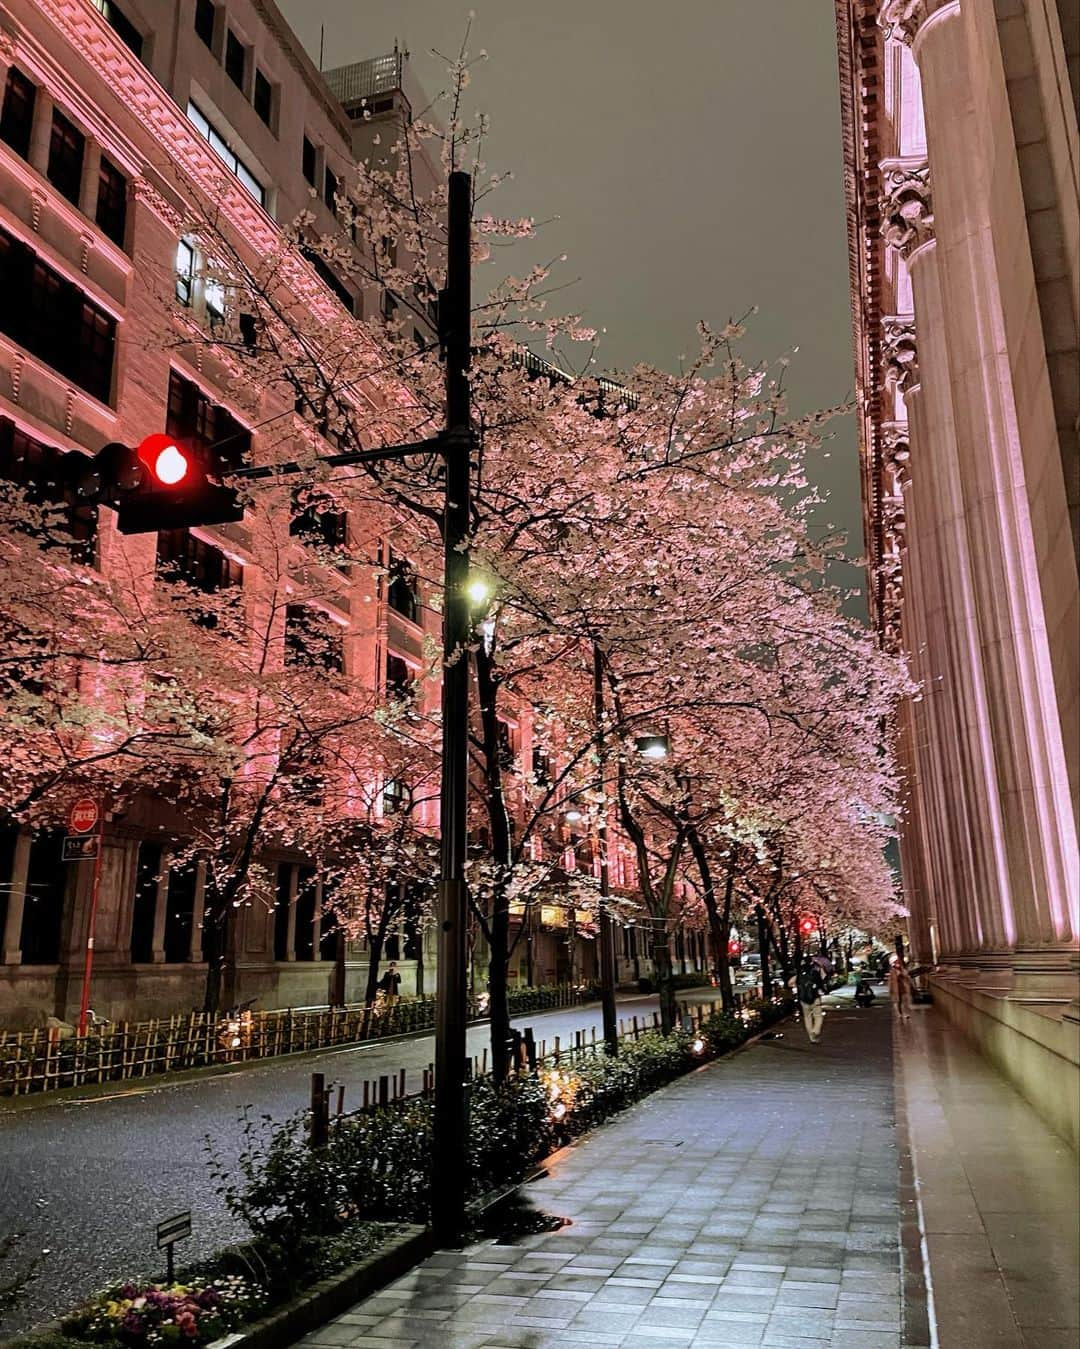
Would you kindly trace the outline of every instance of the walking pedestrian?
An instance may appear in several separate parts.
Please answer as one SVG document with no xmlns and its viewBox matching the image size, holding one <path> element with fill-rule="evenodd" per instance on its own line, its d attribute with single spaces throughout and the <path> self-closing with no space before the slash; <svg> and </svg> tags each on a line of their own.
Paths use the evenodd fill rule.
<svg viewBox="0 0 1080 1349">
<path fill-rule="evenodd" d="M 825 990 L 825 981 L 820 965 L 807 955 L 804 959 L 797 976 L 796 989 L 802 1012 L 803 1023 L 811 1043 L 817 1043 L 821 1036 L 824 1014 L 822 1002 L 822 995 Z"/>
<path fill-rule="evenodd" d="M 399 992 L 401 977 L 398 971 L 396 962 L 390 961 L 387 970 L 379 981 L 378 988 L 383 995 L 384 1004 L 389 1007 L 396 1004 L 399 998 Z"/>
<path fill-rule="evenodd" d="M 912 981 L 906 965 L 899 955 L 893 957 L 890 966 L 888 980 L 889 996 L 897 1013 L 902 1021 L 908 1022 L 912 998 Z"/>
</svg>

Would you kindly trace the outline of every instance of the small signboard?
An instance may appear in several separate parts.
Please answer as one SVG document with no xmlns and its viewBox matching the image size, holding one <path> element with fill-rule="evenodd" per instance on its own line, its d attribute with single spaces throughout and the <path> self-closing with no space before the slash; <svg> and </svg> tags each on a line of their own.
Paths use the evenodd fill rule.
<svg viewBox="0 0 1080 1349">
<path fill-rule="evenodd" d="M 62 859 L 65 862 L 96 861 L 99 855 L 101 840 L 100 834 L 90 834 L 86 835 L 68 835 L 63 839 L 62 850 Z"/>
<path fill-rule="evenodd" d="M 85 797 L 75 801 L 69 809 L 68 820 L 68 829 L 70 834 L 83 835 L 100 832 L 100 810 L 97 802 L 93 798 Z"/>
<path fill-rule="evenodd" d="M 192 1232 L 191 1211 L 187 1210 L 172 1216 L 157 1224 L 157 1249 L 166 1249 L 167 1267 L 167 1281 L 171 1284 L 174 1280 L 174 1245 L 177 1241 L 189 1238 Z"/>
<path fill-rule="evenodd" d="M 162 1249 L 180 1240 L 190 1237 L 192 1232 L 191 1211 L 187 1210 L 177 1214 L 159 1223 L 156 1228 L 157 1236 L 157 1248 Z"/>
</svg>

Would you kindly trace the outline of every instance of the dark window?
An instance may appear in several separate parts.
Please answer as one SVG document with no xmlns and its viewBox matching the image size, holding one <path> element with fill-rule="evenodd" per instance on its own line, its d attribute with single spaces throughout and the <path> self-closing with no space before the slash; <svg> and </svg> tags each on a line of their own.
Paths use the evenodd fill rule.
<svg viewBox="0 0 1080 1349">
<path fill-rule="evenodd" d="M 310 262 L 317 274 L 333 292 L 349 312 L 353 312 L 354 306 L 354 297 L 321 255 L 313 249 L 301 244 L 301 251 L 306 259 Z"/>
<path fill-rule="evenodd" d="M 113 0 L 92 0 L 96 7 L 121 40 L 138 58 L 142 58 L 143 38 L 139 31 Z"/>
<path fill-rule="evenodd" d="M 405 908 L 404 948 L 403 955 L 406 960 L 422 961 L 423 955 L 423 897 L 419 886 L 414 883 L 407 883 L 406 888 L 407 894 Z"/>
<path fill-rule="evenodd" d="M 62 112 L 54 108 L 53 112 L 47 171 L 48 180 L 72 203 L 78 205 L 79 201 L 85 146 L 85 137 Z"/>
<path fill-rule="evenodd" d="M 73 557 L 87 565 L 93 565 L 96 557 L 96 539 L 98 518 L 96 505 L 79 500 L 65 463 L 66 455 L 56 447 L 46 445 L 27 435 L 10 419 L 0 417 L 0 478 L 20 485 L 30 502 L 38 506 L 55 506 L 61 509 L 49 521 L 42 543 L 59 542 L 55 537 L 58 532 L 69 539 Z M 26 528 L 31 532 L 36 531 L 36 522 Z"/>
<path fill-rule="evenodd" d="M 22 965 L 51 965 L 59 962 L 64 915 L 68 868 L 62 861 L 62 834 L 57 831 L 39 834 L 34 839 L 30 849 L 22 925 L 20 939 Z"/>
<path fill-rule="evenodd" d="M 153 959 L 153 941 L 158 891 L 158 883 L 162 862 L 162 849 L 160 845 L 144 840 L 139 847 L 132 918 L 130 951 L 132 963 L 150 963 Z"/>
<path fill-rule="evenodd" d="M 237 177 L 246 190 L 262 205 L 266 206 L 266 190 L 254 173 L 233 149 L 227 140 L 193 102 L 189 101 L 187 111 L 188 118 L 210 146 L 215 154 Z"/>
<path fill-rule="evenodd" d="M 385 783 L 383 795 L 383 809 L 385 815 L 393 815 L 409 808 L 412 798 L 412 791 L 406 783 L 398 779 L 390 779 Z"/>
<path fill-rule="evenodd" d="M 212 49 L 216 14 L 216 7 L 212 0 L 196 0 L 194 27 L 197 35 L 208 48 Z"/>
<path fill-rule="evenodd" d="M 381 309 L 384 320 L 388 323 L 394 322 L 399 308 L 398 301 L 390 290 L 384 288 L 381 298 Z"/>
<path fill-rule="evenodd" d="M 328 891 L 328 884 L 324 881 L 319 946 L 319 959 L 323 961 L 334 961 L 336 956 L 338 937 L 340 926 L 338 916 L 332 906 L 332 899 Z"/>
<path fill-rule="evenodd" d="M 406 559 L 391 554 L 387 580 L 387 605 L 392 609 L 414 623 L 418 621 L 420 605 L 415 571 Z"/>
<path fill-rule="evenodd" d="M 335 200 L 338 190 L 338 179 L 331 169 L 327 166 L 325 170 L 324 183 L 324 201 L 332 211 L 335 206 Z"/>
<path fill-rule="evenodd" d="M 326 672 L 344 672 L 343 638 L 341 626 L 311 605 L 289 605 L 286 612 L 285 651 L 286 663 L 295 666 L 302 666 Z"/>
<path fill-rule="evenodd" d="M 298 884 L 296 901 L 295 954 L 297 961 L 310 961 L 314 959 L 314 927 L 316 916 L 316 873 L 314 868 L 302 865 L 298 870 Z"/>
<path fill-rule="evenodd" d="M 386 695 L 392 698 L 412 700 L 414 696 L 413 679 L 413 673 L 404 659 L 388 651 L 386 658 Z"/>
<path fill-rule="evenodd" d="M 182 239 L 178 242 L 175 266 L 176 273 L 175 294 L 180 303 L 186 307 L 191 307 L 193 301 L 196 260 L 195 248 L 187 241 Z"/>
<path fill-rule="evenodd" d="M 302 170 L 304 178 L 311 186 L 315 186 L 317 169 L 316 162 L 316 148 L 305 134 L 302 143 Z M 32 110 L 33 88 L 31 84 L 31 112 Z"/>
<path fill-rule="evenodd" d="M 278 865 L 274 917 L 274 946 L 273 953 L 275 961 L 284 961 L 288 959 L 288 943 L 290 919 L 290 894 L 292 870 L 292 863 L 282 863 Z"/>
<path fill-rule="evenodd" d="M 272 108 L 272 86 L 261 70 L 256 69 L 254 77 L 252 105 L 256 113 L 267 126 L 271 126 Z"/>
<path fill-rule="evenodd" d="M 0 309 L 0 330 L 65 377 L 104 403 L 110 401 L 116 321 L 87 298 L 79 287 L 57 274 L 27 246 L 0 229 L 0 293 L 5 297 Z"/>
<path fill-rule="evenodd" d="M 226 73 L 232 82 L 239 88 L 243 86 L 245 63 L 245 46 L 231 29 L 227 31 L 224 64 Z"/>
<path fill-rule="evenodd" d="M 230 466 L 239 467 L 250 453 L 251 433 L 225 408 L 212 402 L 194 382 L 171 370 L 169 384 L 165 432 L 186 442 L 196 449 L 213 448 Z"/>
<path fill-rule="evenodd" d="M 348 538 L 347 513 L 334 508 L 335 502 L 309 499 L 306 505 L 301 506 L 298 495 L 294 494 L 289 534 L 314 547 L 342 550 L 346 547 Z"/>
<path fill-rule="evenodd" d="M 193 588 L 209 594 L 243 585 L 243 567 L 228 557 L 225 553 L 191 534 L 186 528 L 159 531 L 157 545 L 157 561 L 159 570 L 169 575 L 170 579 L 182 580 Z"/>
<path fill-rule="evenodd" d="M 383 952 L 383 959 L 387 962 L 400 960 L 400 940 L 398 932 L 393 932 L 386 935 Z"/>
<path fill-rule="evenodd" d="M 0 139 L 10 146 L 21 158 L 28 158 L 29 152 L 37 86 L 16 68 L 10 67 L 7 76 L 2 113 L 0 117 Z"/>
<path fill-rule="evenodd" d="M 532 758 L 534 782 L 539 786 L 549 786 L 552 781 L 550 756 L 546 750 L 534 746 Z"/>
<path fill-rule="evenodd" d="M 517 750 L 517 729 L 505 721 L 498 719 L 497 724 L 498 746 L 498 760 L 501 768 L 505 771 L 511 771 L 516 768 Z"/>
<path fill-rule="evenodd" d="M 182 963 L 190 958 L 193 926 L 196 877 L 196 868 L 194 862 L 181 866 L 170 867 L 168 878 L 164 935 L 164 957 L 166 963 Z"/>
<path fill-rule="evenodd" d="M 102 156 L 99 175 L 98 193 L 95 216 L 96 222 L 105 235 L 122 248 L 125 241 L 127 190 L 127 177 L 106 158 Z"/>
</svg>

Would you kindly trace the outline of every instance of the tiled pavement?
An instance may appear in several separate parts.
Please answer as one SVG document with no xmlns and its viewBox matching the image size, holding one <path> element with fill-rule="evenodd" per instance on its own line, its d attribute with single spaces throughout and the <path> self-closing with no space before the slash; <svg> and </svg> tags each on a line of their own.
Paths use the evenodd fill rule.
<svg viewBox="0 0 1080 1349">
<path fill-rule="evenodd" d="M 443 1252 L 302 1342 L 307 1346 L 370 1346 L 374 1349 L 498 1349 L 533 1349 L 578 1344 L 646 1349 L 679 1349 L 686 1346 L 842 1346 L 846 1349 L 899 1349 L 901 1341 L 897 1182 L 890 1011 L 881 1003 L 864 1014 L 842 1005 L 830 1011 L 821 1043 L 810 1047 L 799 1025 L 786 1023 L 782 1039 L 764 1040 L 659 1092 L 562 1155 L 547 1177 L 529 1186 L 526 1194 L 538 1208 L 573 1220 L 559 1231 Z"/>
</svg>

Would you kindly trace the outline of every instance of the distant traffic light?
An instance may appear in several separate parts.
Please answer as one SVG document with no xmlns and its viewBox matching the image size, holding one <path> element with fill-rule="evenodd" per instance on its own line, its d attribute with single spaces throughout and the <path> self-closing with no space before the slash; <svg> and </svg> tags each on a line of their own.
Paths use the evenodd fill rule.
<svg viewBox="0 0 1080 1349">
<path fill-rule="evenodd" d="M 816 927 L 816 922 L 812 917 L 806 916 L 800 920 L 799 928 L 803 936 L 807 936 L 812 935 Z"/>
<path fill-rule="evenodd" d="M 107 444 L 94 460 L 101 484 L 101 499 L 116 509 L 119 532 L 133 534 L 242 520 L 244 509 L 236 490 L 215 481 L 233 467 L 212 450 L 196 447 L 165 433 L 150 434 L 134 449 L 118 443 Z"/>
</svg>

